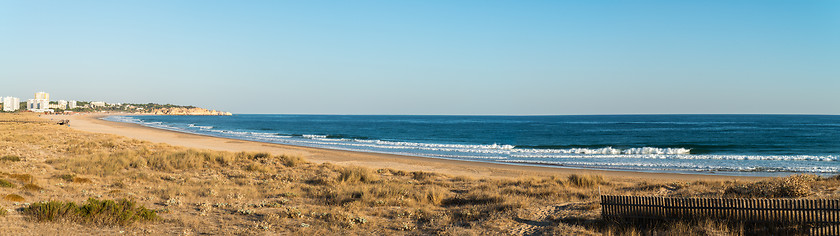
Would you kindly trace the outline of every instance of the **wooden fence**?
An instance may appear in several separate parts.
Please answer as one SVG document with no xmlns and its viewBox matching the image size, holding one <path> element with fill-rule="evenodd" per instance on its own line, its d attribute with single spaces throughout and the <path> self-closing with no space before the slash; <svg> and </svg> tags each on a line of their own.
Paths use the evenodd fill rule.
<svg viewBox="0 0 840 236">
<path fill-rule="evenodd" d="M 644 219 L 661 220 L 672 219 L 721 219 L 746 222 L 775 222 L 789 224 L 801 224 L 811 226 L 811 233 L 818 235 L 840 235 L 840 200 L 816 199 L 742 199 L 720 198 L 679 198 L 632 196 L 615 196 L 605 195 L 601 197 L 602 215 L 604 219 Z"/>
</svg>

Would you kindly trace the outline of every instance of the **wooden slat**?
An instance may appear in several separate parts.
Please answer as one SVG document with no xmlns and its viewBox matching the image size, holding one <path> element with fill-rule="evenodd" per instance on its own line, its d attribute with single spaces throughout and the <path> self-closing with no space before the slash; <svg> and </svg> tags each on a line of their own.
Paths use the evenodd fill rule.
<svg viewBox="0 0 840 236">
<path fill-rule="evenodd" d="M 601 195 L 602 217 L 606 219 L 635 218 L 661 220 L 684 219 L 725 219 L 739 221 L 793 223 L 807 224 L 814 226 L 808 229 L 813 235 L 840 235 L 840 199 L 736 199 L 714 198 L 671 198 L 665 197 Z"/>
</svg>

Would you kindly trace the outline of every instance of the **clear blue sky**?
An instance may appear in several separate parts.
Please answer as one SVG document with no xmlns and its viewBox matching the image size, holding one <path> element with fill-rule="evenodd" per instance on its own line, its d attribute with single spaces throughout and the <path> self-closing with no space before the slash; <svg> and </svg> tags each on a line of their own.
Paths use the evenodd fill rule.
<svg viewBox="0 0 840 236">
<path fill-rule="evenodd" d="M 785 113 L 840 114 L 840 1 L 730 1 L 355 1 L 0 1 L 0 96 L 32 97 L 35 91 L 49 91 L 54 99 L 67 99 L 141 103 L 149 102 L 194 105 L 240 113 L 377 114 L 604 114 L 669 113 Z"/>
</svg>

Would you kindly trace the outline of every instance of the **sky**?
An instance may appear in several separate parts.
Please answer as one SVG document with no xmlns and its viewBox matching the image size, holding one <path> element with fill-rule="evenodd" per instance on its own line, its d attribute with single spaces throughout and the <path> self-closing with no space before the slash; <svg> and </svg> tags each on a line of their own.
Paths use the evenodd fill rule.
<svg viewBox="0 0 840 236">
<path fill-rule="evenodd" d="M 649 114 L 840 114 L 840 0 L 790 1 L 758 0 L 730 1 L 495 1 L 491 0 L 461 1 L 318 1 L 152 1 L 0 1 L 0 96 L 33 97 L 36 91 L 48 91 L 53 99 L 138 103 L 170 103 L 252 114 L 415 114 L 510 115 Z"/>
</svg>

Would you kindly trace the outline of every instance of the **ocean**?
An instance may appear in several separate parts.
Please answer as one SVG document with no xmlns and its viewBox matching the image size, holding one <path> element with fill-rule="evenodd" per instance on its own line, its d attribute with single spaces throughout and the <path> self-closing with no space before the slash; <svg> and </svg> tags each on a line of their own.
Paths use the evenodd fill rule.
<svg viewBox="0 0 840 236">
<path fill-rule="evenodd" d="M 524 165 L 538 165 L 565 168 L 584 168 L 652 172 L 769 176 L 797 173 L 810 173 L 824 175 L 838 174 L 840 166 L 840 116 L 804 115 L 597 115 L 563 116 L 405 116 L 379 115 L 244 115 L 222 116 L 132 116 L 109 116 L 105 120 L 134 123 L 151 127 L 190 133 L 245 140 L 333 149 Z"/>
</svg>

